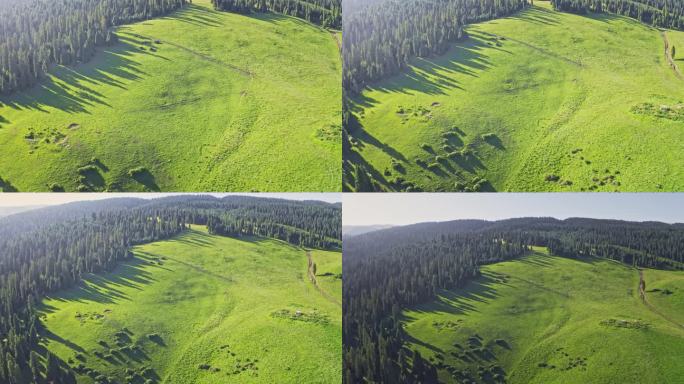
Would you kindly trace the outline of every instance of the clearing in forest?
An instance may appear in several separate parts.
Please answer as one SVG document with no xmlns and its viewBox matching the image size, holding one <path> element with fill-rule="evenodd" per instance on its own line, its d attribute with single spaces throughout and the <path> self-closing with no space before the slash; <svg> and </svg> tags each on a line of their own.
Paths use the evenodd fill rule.
<svg viewBox="0 0 684 384">
<path fill-rule="evenodd" d="M 245 15 L 215 11 L 208 0 L 198 0 L 167 16 L 116 28 L 118 43 L 108 47 L 100 47 L 89 62 L 71 67 L 56 66 L 40 84 L 28 90 L 0 98 L 0 190 L 37 191 L 57 190 L 76 191 L 337 191 L 341 189 L 340 153 L 341 149 L 341 62 L 337 44 L 328 31 L 299 19 L 272 13 Z"/>
<path fill-rule="evenodd" d="M 408 334 L 408 348 L 417 350 L 439 368 L 439 376 L 444 382 L 507 383 L 618 383 L 675 383 L 684 375 L 684 370 L 678 357 L 684 355 L 684 330 L 650 309 L 641 301 L 638 289 L 639 275 L 636 269 L 606 259 L 573 259 L 550 256 L 545 248 L 538 248 L 532 255 L 516 260 L 497 263 L 482 267 L 482 276 L 472 281 L 462 289 L 442 292 L 436 301 L 404 311 L 405 327 Z M 647 297 L 658 310 L 682 321 L 684 314 L 681 297 L 684 293 L 684 271 L 645 270 Z"/>
<path fill-rule="evenodd" d="M 667 36 L 671 45 L 684 49 L 684 32 L 659 30 L 625 17 L 603 14 L 578 15 L 554 11 L 547 1 L 536 1 L 533 6 L 509 17 L 471 25 L 467 29 L 469 38 L 456 44 L 443 56 L 415 59 L 404 73 L 374 84 L 353 100 L 353 108 L 362 128 L 351 132 L 356 144 L 349 161 L 364 165 L 385 188 L 392 190 L 461 191 L 676 191 L 684 189 L 684 134 L 684 83 L 668 63 L 663 36 Z M 684 67 L 679 53 L 674 61 L 680 69 Z"/>
<path fill-rule="evenodd" d="M 194 226 L 192 230 L 172 239 L 133 247 L 133 258 L 117 267 L 112 273 L 88 276 L 80 286 L 54 294 L 43 301 L 41 321 L 44 328 L 45 346 L 77 371 L 79 383 L 95 383 L 99 378 L 108 378 L 113 383 L 204 383 L 264 383 L 339 382 L 341 378 L 341 308 L 324 297 L 307 278 L 307 258 L 304 250 L 279 241 L 257 238 L 238 239 L 211 235 L 202 227 Z M 325 252 L 333 263 L 341 264 L 340 252 Z"/>
</svg>

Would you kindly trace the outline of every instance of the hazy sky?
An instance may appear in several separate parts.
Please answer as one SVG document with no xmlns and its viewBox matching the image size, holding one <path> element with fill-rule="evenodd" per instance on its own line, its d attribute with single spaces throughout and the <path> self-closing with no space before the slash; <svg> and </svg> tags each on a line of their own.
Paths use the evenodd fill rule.
<svg viewBox="0 0 684 384">
<path fill-rule="evenodd" d="M 77 201 L 98 200 L 110 198 L 125 197 L 147 198 L 149 199 L 180 194 L 164 193 L 108 193 L 104 194 L 100 193 L 5 193 L 0 195 L 0 207 L 8 207 L 37 206 L 61 204 Z M 269 197 L 296 200 L 319 200 L 333 203 L 341 201 L 341 193 L 241 193 L 237 195 L 247 195 L 261 197 Z M 209 193 L 212 195 L 220 197 L 230 195 L 229 193 Z"/>
<path fill-rule="evenodd" d="M 539 193 L 517 194 L 507 193 L 455 194 L 435 193 L 368 194 L 343 194 L 343 225 L 365 225 L 382 224 L 403 225 L 421 222 L 463 219 L 480 219 L 493 220 L 518 217 L 555 217 L 561 219 L 569 217 L 580 217 L 614 219 L 641 221 L 684 222 L 684 193 Z"/>
</svg>

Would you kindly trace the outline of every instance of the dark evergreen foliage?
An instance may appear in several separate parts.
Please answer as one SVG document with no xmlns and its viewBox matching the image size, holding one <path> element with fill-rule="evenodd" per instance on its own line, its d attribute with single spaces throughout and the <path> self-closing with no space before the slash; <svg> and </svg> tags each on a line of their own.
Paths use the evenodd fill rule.
<svg viewBox="0 0 684 384">
<path fill-rule="evenodd" d="M 468 280 L 479 275 L 479 266 L 525 255 L 531 245 L 547 246 L 553 254 L 568 257 L 602 257 L 620 261 L 632 266 L 684 269 L 684 224 L 642 223 L 607 220 L 581 219 L 524 218 L 493 222 L 474 220 L 419 224 L 382 230 L 344 239 L 343 334 L 344 364 L 344 383 L 376 382 L 381 383 L 437 383 L 433 366 L 414 352 L 408 351 L 403 347 L 404 334 L 399 320 L 402 308 L 431 300 L 440 289 L 451 289 L 463 286 Z"/>
<path fill-rule="evenodd" d="M 116 40 L 111 27 L 162 15 L 183 6 L 187 0 L 85 0 L 81 1 L 65 0 L 0 0 L 0 93 L 6 93 L 27 88 L 35 84 L 47 71 L 50 64 L 61 64 L 66 65 L 87 61 L 94 55 L 95 47 L 112 43 Z"/>
<path fill-rule="evenodd" d="M 189 224 L 206 224 L 213 233 L 232 236 L 256 235 L 281 239 L 299 246 L 326 248 L 340 248 L 341 212 L 340 206 L 317 202 L 304 202 L 246 197 L 229 197 L 222 199 L 204 196 L 180 196 L 149 201 L 138 199 L 119 199 L 73 204 L 12 215 L 0 220 L 0 341 L 0 382 L 15 384 L 42 382 L 74 383 L 73 373 L 52 354 L 45 355 L 45 368 L 34 354 L 39 351 L 40 327 L 35 310 L 41 298 L 51 292 L 75 285 L 86 274 L 110 271 L 120 262 L 132 257 L 130 246 L 166 239 L 185 230 Z M 16 231 L 17 226 L 26 230 Z"/>
<path fill-rule="evenodd" d="M 629 17 L 654 26 L 675 29 L 684 29 L 684 2 L 677 0 L 550 0 L 555 10 L 581 14 L 585 14 L 590 11 L 593 12 L 605 12 Z"/>
<path fill-rule="evenodd" d="M 341 28 L 342 20 L 342 13 L 341 0 L 212 0 L 212 3 L 216 9 L 246 14 L 254 12 L 265 12 L 269 11 L 301 18 L 315 24 L 320 25 L 326 28 L 333 28 L 337 29 Z"/>
</svg>

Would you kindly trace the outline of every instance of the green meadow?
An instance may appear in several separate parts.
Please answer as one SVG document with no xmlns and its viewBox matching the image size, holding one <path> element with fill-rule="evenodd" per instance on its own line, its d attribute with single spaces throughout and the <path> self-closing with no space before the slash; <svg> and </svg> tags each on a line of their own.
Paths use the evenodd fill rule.
<svg viewBox="0 0 684 384">
<path fill-rule="evenodd" d="M 547 1 L 536 1 L 533 6 L 512 16 L 472 25 L 467 28 L 468 39 L 456 44 L 443 56 L 416 59 L 404 73 L 376 83 L 353 100 L 353 108 L 363 129 L 353 133 L 356 150 L 348 160 L 364 165 L 387 190 L 421 189 L 428 191 L 472 190 L 492 191 L 676 191 L 684 189 L 684 138 L 682 127 L 684 120 L 684 82 L 669 65 L 665 53 L 665 36 L 679 51 L 684 51 L 684 32 L 659 30 L 624 17 L 601 14 L 582 16 L 554 11 Z M 680 71 L 684 70 L 684 53 L 674 57 Z"/>
<path fill-rule="evenodd" d="M 11 191 L 280 191 L 337 191 L 341 189 L 340 155 L 341 151 L 341 62 L 334 33 L 294 18 L 270 13 L 247 16 L 212 10 L 209 0 L 197 0 L 192 4 L 167 16 L 117 28 L 118 44 L 100 48 L 92 60 L 74 67 L 55 67 L 48 78 L 29 90 L 0 98 L 0 190 Z"/>
<path fill-rule="evenodd" d="M 680 324 L 684 324 L 684 299 L 681 298 L 684 296 L 684 273 L 675 274 L 667 271 L 653 270 L 646 270 L 644 273 L 644 279 L 646 283 L 646 287 L 645 292 L 647 300 L 659 311 L 666 317 Z"/>
<path fill-rule="evenodd" d="M 173 239 L 133 247 L 131 260 L 121 264 L 111 273 L 87 276 L 82 284 L 72 289 L 62 291 L 44 300 L 40 311 L 45 346 L 79 372 L 78 383 L 143 383 L 328 383 L 341 381 L 341 307 L 321 294 L 307 277 L 307 252 L 280 241 L 257 238 L 237 239 L 210 235 L 204 227 L 197 227 Z M 334 271 L 341 262 L 341 253 L 320 253 L 330 259 L 329 268 Z"/>
<path fill-rule="evenodd" d="M 639 274 L 637 270 L 606 259 L 572 259 L 549 256 L 545 248 L 538 248 L 533 254 L 518 260 L 497 263 L 481 267 L 482 275 L 461 289 L 442 292 L 438 300 L 404 311 L 409 348 L 417 350 L 439 368 L 439 376 L 444 382 L 491 383 L 678 383 L 684 373 L 680 358 L 684 353 L 684 308 L 682 302 L 684 272 L 645 270 L 646 291 L 654 288 L 660 290 L 646 293 L 652 309 L 641 301 L 638 290 Z M 662 294 L 667 287 L 674 293 Z"/>
</svg>

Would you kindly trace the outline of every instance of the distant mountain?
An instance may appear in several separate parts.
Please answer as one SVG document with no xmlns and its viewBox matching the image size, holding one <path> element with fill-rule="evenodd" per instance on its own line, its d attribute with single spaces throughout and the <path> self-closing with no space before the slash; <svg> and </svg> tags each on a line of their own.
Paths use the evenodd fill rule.
<svg viewBox="0 0 684 384">
<path fill-rule="evenodd" d="M 392 228 L 392 225 L 370 225 L 366 226 L 343 226 L 343 237 L 351 237 L 373 232 L 380 230 Z"/>
</svg>

